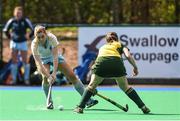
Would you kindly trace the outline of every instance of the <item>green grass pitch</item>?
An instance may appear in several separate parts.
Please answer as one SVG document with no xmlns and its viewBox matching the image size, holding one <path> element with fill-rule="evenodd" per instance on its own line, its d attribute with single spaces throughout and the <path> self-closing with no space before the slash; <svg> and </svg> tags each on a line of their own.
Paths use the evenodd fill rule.
<svg viewBox="0 0 180 121">
<path fill-rule="evenodd" d="M 143 100 L 151 110 L 152 114 L 148 115 L 144 115 L 130 99 L 120 90 L 116 87 L 99 88 L 99 93 L 103 94 L 117 102 L 122 105 L 129 104 L 129 112 L 124 112 L 108 102 L 96 96 L 95 97 L 99 102 L 99 104 L 89 109 L 85 109 L 84 114 L 77 114 L 72 111 L 76 106 L 80 100 L 79 94 L 71 87 L 53 87 L 53 97 L 55 109 L 53 110 L 47 110 L 45 107 L 46 102 L 45 101 L 45 97 L 40 87 L 34 87 L 36 88 L 28 87 L 4 87 L 0 86 L 0 120 L 180 120 L 180 90 L 178 87 L 172 88 L 153 89 L 149 88 L 148 89 L 144 88 L 135 88 Z M 58 105 L 64 105 L 64 110 L 62 111 L 58 110 Z"/>
</svg>

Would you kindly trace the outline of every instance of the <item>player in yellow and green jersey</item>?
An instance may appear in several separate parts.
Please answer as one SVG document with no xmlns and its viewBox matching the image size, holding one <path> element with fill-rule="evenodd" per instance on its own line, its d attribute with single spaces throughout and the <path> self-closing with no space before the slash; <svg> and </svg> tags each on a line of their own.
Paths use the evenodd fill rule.
<svg viewBox="0 0 180 121">
<path fill-rule="evenodd" d="M 139 108 L 144 112 L 142 113 L 148 114 L 150 111 L 150 109 L 146 106 L 133 88 L 129 86 L 126 76 L 127 75 L 126 72 L 122 58 L 122 55 L 123 53 L 129 62 L 133 67 L 133 76 L 139 75 L 138 74 L 138 69 L 136 64 L 130 53 L 128 48 L 124 46 L 121 43 L 118 39 L 118 37 L 116 33 L 115 32 L 111 32 L 106 35 L 106 39 L 107 43 L 100 48 L 98 56 L 93 66 L 92 67 L 92 71 L 91 80 L 85 91 L 79 104 L 79 105 L 73 110 L 78 113 L 83 113 L 83 109 L 85 108 L 86 101 L 87 102 L 91 96 L 96 94 L 97 92 L 96 87 L 101 83 L 104 78 L 108 78 L 115 79 L 118 85 L 126 94 L 130 99 L 134 101 Z"/>
</svg>

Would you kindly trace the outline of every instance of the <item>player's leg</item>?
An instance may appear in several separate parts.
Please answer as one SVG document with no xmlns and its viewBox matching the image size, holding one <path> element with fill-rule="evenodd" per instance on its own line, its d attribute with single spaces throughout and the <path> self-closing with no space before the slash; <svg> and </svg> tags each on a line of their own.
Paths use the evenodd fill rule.
<svg viewBox="0 0 180 121">
<path fill-rule="evenodd" d="M 73 84 L 75 88 L 78 92 L 81 96 L 82 95 L 84 91 L 84 85 L 82 83 L 76 76 L 73 72 L 70 66 L 64 61 L 65 62 L 60 63 L 58 67 L 59 70 L 65 75 L 68 80 L 69 81 Z"/>
<path fill-rule="evenodd" d="M 91 80 L 88 86 L 85 90 L 82 96 L 81 100 L 79 104 L 74 110 L 75 112 L 79 113 L 83 113 L 83 109 L 84 109 L 87 102 L 90 98 L 91 96 L 96 94 L 97 92 L 96 87 L 102 82 L 103 78 L 98 76 L 94 74 L 92 74 L 91 79 Z"/>
<path fill-rule="evenodd" d="M 24 80 L 26 85 L 29 85 L 30 84 L 29 79 L 30 70 L 30 66 L 28 62 L 28 58 L 27 60 L 28 55 L 26 54 L 28 54 L 26 50 L 21 50 L 23 51 L 20 51 L 23 63 L 24 73 Z"/>
<path fill-rule="evenodd" d="M 42 73 L 42 88 L 44 92 L 46 99 L 47 103 L 48 102 L 47 99 L 50 86 L 48 82 L 47 77 L 45 77 Z M 52 95 L 50 95 L 50 102 L 49 100 L 50 104 L 47 104 L 47 109 L 53 109 L 53 106 Z M 48 72 L 49 72 L 50 68 L 50 65 L 48 64 L 44 64 L 44 65 Z"/>
<path fill-rule="evenodd" d="M 11 68 L 12 82 L 10 83 L 15 84 L 16 84 L 17 80 L 17 76 L 18 68 L 17 64 L 18 58 L 17 60 L 18 54 L 18 50 L 14 49 L 12 49 L 11 55 L 12 61 Z"/>
<path fill-rule="evenodd" d="M 124 75 L 123 77 L 116 78 L 116 81 L 118 85 L 126 94 L 130 99 L 134 101 L 139 108 L 146 114 L 150 112 L 150 110 L 146 107 L 144 103 L 141 99 L 137 93 L 133 88 L 129 86 L 127 79 Z"/>
<path fill-rule="evenodd" d="M 70 66 L 64 61 L 64 62 L 59 63 L 59 68 L 58 66 L 59 69 L 66 77 L 74 86 L 74 87 L 79 94 L 82 95 L 83 95 L 84 89 L 85 91 L 83 83 L 80 81 L 74 73 Z M 88 107 L 90 107 L 98 103 L 98 101 L 96 100 L 90 99 L 88 103 L 87 104 Z"/>
</svg>

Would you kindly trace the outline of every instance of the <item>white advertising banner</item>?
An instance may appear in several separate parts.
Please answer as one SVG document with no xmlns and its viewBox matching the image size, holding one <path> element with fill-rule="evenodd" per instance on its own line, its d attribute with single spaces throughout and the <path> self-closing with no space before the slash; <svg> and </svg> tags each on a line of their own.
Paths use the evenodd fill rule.
<svg viewBox="0 0 180 121">
<path fill-rule="evenodd" d="M 117 33 L 119 38 L 123 44 L 127 46 L 132 54 L 137 63 L 139 70 L 139 74 L 136 78 L 180 78 L 180 27 L 79 27 L 78 39 L 79 43 L 78 52 L 79 56 L 79 64 L 83 63 L 82 62 L 82 55 L 86 52 L 88 47 L 92 46 L 95 51 L 101 46 L 105 43 L 105 38 L 101 37 L 106 34 L 108 32 L 115 32 Z M 132 72 L 132 68 L 130 64 L 129 64 L 126 59 L 124 62 L 127 70 L 128 77 L 131 77 Z"/>
</svg>

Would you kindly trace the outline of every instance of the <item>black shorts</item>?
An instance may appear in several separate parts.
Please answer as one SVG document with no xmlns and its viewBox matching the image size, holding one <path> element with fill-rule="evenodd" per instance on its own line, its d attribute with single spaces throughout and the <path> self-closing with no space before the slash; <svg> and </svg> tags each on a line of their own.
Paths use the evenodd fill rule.
<svg viewBox="0 0 180 121">
<path fill-rule="evenodd" d="M 95 62 L 95 63 L 92 68 L 92 73 L 105 78 L 116 77 L 120 77 L 125 76 L 127 75 L 126 70 L 124 66 L 123 60 L 119 57 L 113 56 L 107 56 L 103 57 L 98 57 Z"/>
</svg>

